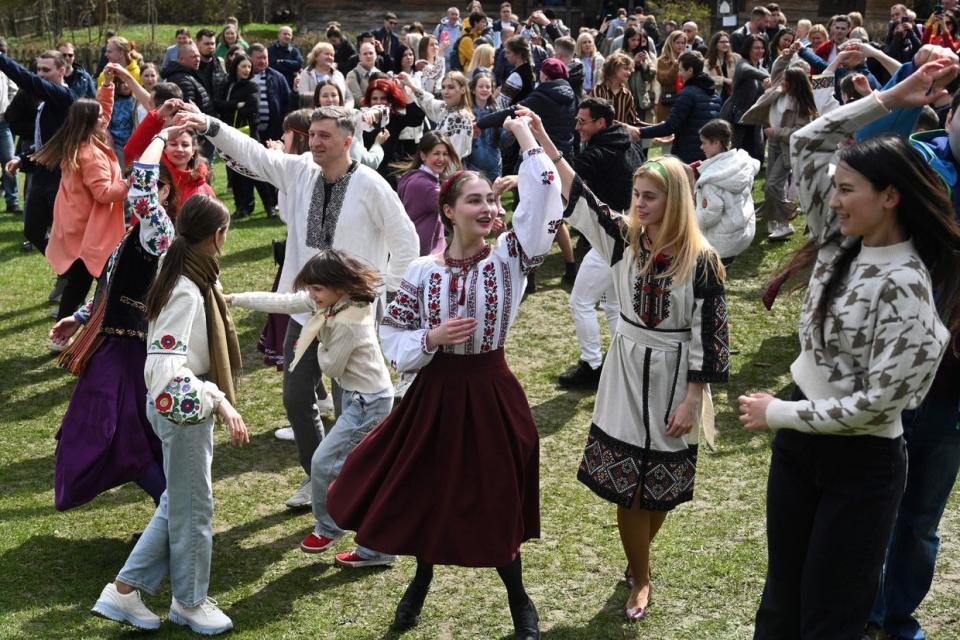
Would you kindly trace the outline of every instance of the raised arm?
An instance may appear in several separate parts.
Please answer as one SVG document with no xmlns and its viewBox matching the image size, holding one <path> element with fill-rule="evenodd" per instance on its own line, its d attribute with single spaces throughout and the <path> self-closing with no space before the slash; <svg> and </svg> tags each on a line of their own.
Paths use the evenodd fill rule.
<svg viewBox="0 0 960 640">
<path fill-rule="evenodd" d="M 18 86 L 19 90 L 32 94 L 38 99 L 49 103 L 52 107 L 66 109 L 73 103 L 73 96 L 69 89 L 66 85 L 58 85 L 42 78 L 24 67 L 5 54 L 0 53 L 0 70 L 5 74 Z"/>
</svg>

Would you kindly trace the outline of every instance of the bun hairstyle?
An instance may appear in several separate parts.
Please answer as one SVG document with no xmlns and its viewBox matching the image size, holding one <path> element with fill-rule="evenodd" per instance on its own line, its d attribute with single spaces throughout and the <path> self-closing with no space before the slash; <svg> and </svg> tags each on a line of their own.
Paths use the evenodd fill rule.
<svg viewBox="0 0 960 640">
<path fill-rule="evenodd" d="M 492 183 L 483 175 L 475 171 L 466 170 L 454 171 L 441 185 L 439 197 L 439 210 L 442 223 L 448 232 L 453 233 L 454 230 L 452 222 L 448 216 L 444 213 L 444 207 L 448 205 L 451 209 L 455 208 L 455 204 L 461 193 L 463 186 L 467 183 L 473 180 L 482 180 L 492 187 Z"/>
</svg>

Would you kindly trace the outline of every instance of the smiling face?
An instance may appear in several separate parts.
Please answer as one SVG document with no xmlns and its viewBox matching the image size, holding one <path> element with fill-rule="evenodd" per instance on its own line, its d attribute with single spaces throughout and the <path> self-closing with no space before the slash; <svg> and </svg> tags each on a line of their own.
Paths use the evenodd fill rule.
<svg viewBox="0 0 960 640">
<path fill-rule="evenodd" d="M 793 44 L 795 36 L 791 33 L 784 33 L 779 40 L 779 50 L 783 51 L 790 47 Z"/>
<path fill-rule="evenodd" d="M 763 58 L 765 54 L 765 47 L 762 39 L 756 39 L 753 43 L 750 50 L 750 60 L 756 67 Z"/>
<path fill-rule="evenodd" d="M 158 81 L 157 71 L 151 67 L 147 67 L 141 71 L 141 83 L 144 88 L 149 91 L 155 86 Z"/>
<path fill-rule="evenodd" d="M 808 39 L 810 43 L 810 47 L 815 49 L 821 45 L 826 41 L 824 36 L 822 32 L 818 31 L 811 31 L 808 35 Z"/>
<path fill-rule="evenodd" d="M 261 73 L 266 69 L 269 63 L 267 53 L 264 51 L 251 51 L 250 56 L 254 73 Z"/>
<path fill-rule="evenodd" d="M 659 227 L 663 220 L 666 207 L 667 195 L 651 177 L 645 176 L 640 176 L 634 181 L 633 192 L 633 215 L 636 222 L 647 227 Z"/>
<path fill-rule="evenodd" d="M 899 226 L 896 217 L 896 210 L 900 200 L 900 194 L 892 187 L 877 191 L 863 175 L 841 162 L 837 166 L 833 181 L 835 186 L 829 205 L 836 212 L 841 233 L 845 236 L 862 236 L 865 243 L 870 244 L 871 238 L 887 237 Z"/>
<path fill-rule="evenodd" d="M 190 134 L 185 132 L 178 137 L 168 139 L 164 151 L 167 158 L 174 167 L 180 170 L 186 170 L 190 161 L 194 156 L 196 152 L 196 147 Z"/>
<path fill-rule="evenodd" d="M 622 83 L 626 83 L 629 79 L 633 72 L 633 66 L 624 64 L 625 65 L 620 65 L 617 69 L 616 77 L 618 81 Z"/>
<path fill-rule="evenodd" d="M 237 80 L 244 80 L 249 78 L 252 72 L 252 64 L 248 58 L 247 60 L 243 60 L 237 65 L 236 70 Z"/>
<path fill-rule="evenodd" d="M 307 292 L 317 308 L 327 308 L 332 306 L 338 302 L 345 294 L 343 291 L 323 285 L 317 284 L 307 286 Z"/>
<path fill-rule="evenodd" d="M 462 98 L 465 93 L 466 89 L 452 79 L 448 78 L 443 80 L 441 87 L 441 96 L 447 106 L 455 106 L 460 103 Z"/>
<path fill-rule="evenodd" d="M 278 39 L 281 44 L 285 46 L 291 44 L 293 37 L 293 33 L 291 27 L 283 27 L 278 30 Z"/>
<path fill-rule="evenodd" d="M 121 47 L 110 41 L 105 50 L 105 54 L 108 61 L 111 62 L 123 65 L 127 65 L 127 57 L 125 52 Z"/>
<path fill-rule="evenodd" d="M 480 77 L 476 82 L 474 90 L 474 94 L 477 100 L 484 102 L 491 98 L 493 90 L 491 79 L 487 77 Z"/>
<path fill-rule="evenodd" d="M 324 46 L 317 49 L 314 60 L 314 64 L 316 68 L 322 71 L 327 71 L 334 63 L 335 57 L 331 46 L 329 47 Z"/>
<path fill-rule="evenodd" d="M 489 183 L 482 178 L 476 177 L 464 182 L 460 188 L 458 197 L 453 206 L 444 205 L 443 214 L 452 221 L 455 235 L 468 242 L 478 237 L 482 238 L 490 233 L 494 221 L 499 213 L 495 195 Z"/>
<path fill-rule="evenodd" d="M 229 45 L 228 46 L 236 43 L 238 39 L 238 35 L 236 30 L 233 26 L 229 26 L 224 28 L 222 37 L 225 44 Z"/>
<path fill-rule="evenodd" d="M 447 169 L 449 162 L 449 152 L 445 144 L 437 144 L 427 152 L 420 152 L 420 156 L 422 163 L 428 167 L 434 173 L 441 176 Z"/>
<path fill-rule="evenodd" d="M 337 89 L 337 88 L 331 85 L 325 85 L 321 87 L 319 98 L 319 107 L 330 106 L 341 106 L 340 99 L 340 94 Z"/>
<path fill-rule="evenodd" d="M 315 162 L 322 167 L 336 160 L 342 159 L 348 152 L 352 140 L 351 136 L 344 134 L 337 126 L 333 119 L 325 119 L 312 122 L 309 129 L 309 146 Z"/>
<path fill-rule="evenodd" d="M 721 37 L 717 42 L 717 50 L 721 53 L 725 54 L 730 52 L 731 46 L 730 39 L 727 37 Z"/>
</svg>

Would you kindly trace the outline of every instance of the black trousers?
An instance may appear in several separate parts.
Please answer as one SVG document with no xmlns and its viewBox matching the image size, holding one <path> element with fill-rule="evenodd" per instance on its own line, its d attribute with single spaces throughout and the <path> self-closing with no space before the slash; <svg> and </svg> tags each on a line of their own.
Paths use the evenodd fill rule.
<svg viewBox="0 0 960 640">
<path fill-rule="evenodd" d="M 258 193 L 263 204 L 265 211 L 269 212 L 277 205 L 278 197 L 276 188 L 264 181 L 258 181 L 236 172 L 228 167 L 228 182 L 233 192 L 237 211 L 244 211 L 251 212 L 255 209 L 254 190 Z"/>
<path fill-rule="evenodd" d="M 870 436 L 835 436 L 811 434 L 785 429 L 777 433 L 773 442 L 767 493 L 768 572 L 757 617 L 754 639 L 787 640 L 797 639 L 850 640 L 858 638 L 863 631 L 877 593 L 886 550 L 905 485 L 907 462 L 903 437 L 893 439 Z"/>
<path fill-rule="evenodd" d="M 54 204 L 59 185 L 34 179 L 29 191 L 25 202 L 24 219 L 24 237 L 43 254 L 47 244 L 47 232 L 53 221 Z"/>
<path fill-rule="evenodd" d="M 57 316 L 58 320 L 73 314 L 81 304 L 85 302 L 94 278 L 88 271 L 84 263 L 78 258 L 62 276 L 66 279 L 66 283 L 61 298 Z"/>
</svg>

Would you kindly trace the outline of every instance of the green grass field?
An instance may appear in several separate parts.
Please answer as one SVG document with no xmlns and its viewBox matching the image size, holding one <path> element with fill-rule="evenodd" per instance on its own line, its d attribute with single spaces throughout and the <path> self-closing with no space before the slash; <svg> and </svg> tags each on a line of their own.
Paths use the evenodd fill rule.
<svg viewBox="0 0 960 640">
<path fill-rule="evenodd" d="M 567 304 L 568 291 L 559 285 L 563 262 L 555 251 L 539 275 L 540 290 L 525 302 L 507 344 L 507 357 L 527 392 L 541 436 L 542 538 L 523 546 L 526 583 L 541 615 L 544 639 L 749 639 L 765 572 L 765 486 L 769 457 L 768 436 L 744 433 L 735 418 L 735 396 L 759 389 L 783 394 L 791 384 L 788 369 L 797 349 L 798 296 L 784 297 L 769 314 L 758 301 L 766 278 L 787 250 L 802 242 L 797 236 L 787 246 L 760 240 L 733 265 L 727 287 L 733 350 L 731 384 L 714 388 L 719 427 L 718 450 L 701 454 L 695 501 L 675 510 L 654 543 L 652 566 L 657 596 L 648 618 L 638 624 L 626 624 L 620 611 L 629 591 L 621 579 L 624 563 L 612 505 L 595 497 L 575 478 L 593 407 L 593 394 L 558 389 L 555 376 L 577 361 L 578 349 Z M 135 485 L 115 489 L 82 508 L 59 514 L 53 510 L 54 438 L 75 383 L 46 350 L 46 334 L 52 323 L 46 297 L 54 280 L 38 253 L 22 254 L 21 218 L 0 213 L 0 571 L 0 638 L 96 638 L 143 637 L 88 613 L 103 585 L 114 577 L 132 546 L 131 534 L 143 528 L 153 512 L 152 502 Z M 350 535 L 320 558 L 301 553 L 296 545 L 312 526 L 312 514 L 289 512 L 282 504 L 302 478 L 293 443 L 275 440 L 272 430 L 285 424 L 279 372 L 263 366 L 255 345 L 265 316 L 236 310 L 236 318 L 246 362 L 238 407 L 252 432 L 249 447 L 231 449 L 225 431 L 218 430 L 214 463 L 215 535 L 211 591 L 235 622 L 235 638 L 386 639 L 395 606 L 415 566 L 409 557 L 388 570 L 343 570 L 332 565 L 333 553 L 352 548 Z M 415 639 L 496 639 L 513 637 L 505 593 L 494 571 L 441 567 L 418 626 L 403 637 Z M 281 223 L 258 212 L 232 229 L 222 262 L 222 281 L 227 292 L 270 288 L 275 272 L 269 241 L 286 236 Z M 932 639 L 960 638 L 960 501 L 954 493 L 942 525 L 943 547 L 934 589 L 919 613 Z M 167 585 L 145 602 L 165 618 L 170 596 Z M 166 622 L 153 637 L 193 637 Z M 217 165 L 216 189 L 229 201 L 222 163 Z"/>
</svg>

